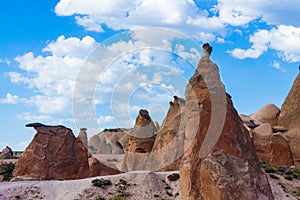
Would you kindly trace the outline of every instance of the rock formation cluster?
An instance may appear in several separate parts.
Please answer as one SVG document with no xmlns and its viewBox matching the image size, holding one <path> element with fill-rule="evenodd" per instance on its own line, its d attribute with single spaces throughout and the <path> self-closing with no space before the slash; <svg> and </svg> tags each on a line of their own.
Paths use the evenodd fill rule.
<svg viewBox="0 0 300 200">
<path fill-rule="evenodd" d="M 249 129 L 251 137 L 252 137 L 257 155 L 260 160 L 273 165 L 282 166 L 295 166 L 300 169 L 300 149 L 299 145 L 300 139 L 300 75 L 298 74 L 291 89 L 282 106 L 281 109 L 272 104 L 268 104 L 255 113 L 249 116 L 241 115 L 245 126 Z"/>
</svg>

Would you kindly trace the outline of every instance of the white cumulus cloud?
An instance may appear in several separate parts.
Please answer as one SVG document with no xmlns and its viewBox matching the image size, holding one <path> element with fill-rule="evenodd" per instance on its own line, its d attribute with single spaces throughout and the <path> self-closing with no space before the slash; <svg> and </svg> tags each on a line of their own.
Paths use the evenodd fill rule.
<svg viewBox="0 0 300 200">
<path fill-rule="evenodd" d="M 253 45 L 248 49 L 243 49 L 237 48 L 231 51 L 230 50 L 231 55 L 235 57 L 240 59 L 249 58 L 257 58 L 263 54 L 263 53 L 269 49 L 276 50 L 283 61 L 290 62 L 300 62 L 300 28 L 295 27 L 291 26 L 280 25 L 280 26 L 273 28 L 270 30 L 261 30 L 257 32 L 251 36 L 249 41 Z"/>
</svg>

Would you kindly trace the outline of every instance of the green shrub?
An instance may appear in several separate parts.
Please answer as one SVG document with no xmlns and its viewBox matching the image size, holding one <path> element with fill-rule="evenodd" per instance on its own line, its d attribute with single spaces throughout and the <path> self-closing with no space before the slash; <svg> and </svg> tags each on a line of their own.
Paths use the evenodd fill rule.
<svg viewBox="0 0 300 200">
<path fill-rule="evenodd" d="M 300 197 L 300 188 L 298 188 L 298 190 L 293 192 L 295 196 L 296 196 Z"/>
<path fill-rule="evenodd" d="M 268 165 L 267 167 L 266 165 L 265 172 L 268 173 L 276 173 L 276 169 L 272 166 Z"/>
<path fill-rule="evenodd" d="M 279 179 L 279 177 L 272 173 L 270 173 L 269 176 L 274 179 Z"/>
<path fill-rule="evenodd" d="M 178 173 L 175 173 L 171 174 L 167 176 L 168 180 L 173 181 L 178 181 L 176 180 L 180 179 L 180 175 Z"/>
<path fill-rule="evenodd" d="M 1 171 L 0 175 L 3 175 L 3 181 L 9 181 L 11 179 L 13 171 L 15 168 L 15 164 L 11 163 L 7 163 L 9 164 L 4 164 L 0 165 L 0 171 Z"/>
<path fill-rule="evenodd" d="M 92 179 L 92 184 L 97 187 L 103 187 L 112 185 L 111 181 L 110 180 L 100 179 L 94 179 L 93 181 Z"/>
<path fill-rule="evenodd" d="M 125 186 L 127 185 L 127 181 L 123 179 L 121 179 L 120 178 L 119 183 Z"/>
<path fill-rule="evenodd" d="M 108 199 L 111 200 L 124 200 L 126 199 L 119 196 L 115 196 Z"/>
<path fill-rule="evenodd" d="M 291 180 L 293 180 L 293 176 L 291 175 L 286 175 L 283 177 L 287 180 L 293 181 Z"/>
<path fill-rule="evenodd" d="M 171 189 L 171 186 L 170 185 L 166 185 L 165 188 L 166 190 Z"/>
<path fill-rule="evenodd" d="M 99 196 L 95 198 L 97 199 L 95 200 L 107 200 L 104 198 Z"/>
<path fill-rule="evenodd" d="M 295 178 L 299 178 L 300 176 L 300 169 L 294 169 L 293 168 L 292 173 L 294 177 Z"/>
<path fill-rule="evenodd" d="M 287 166 L 278 166 L 280 167 L 276 167 L 278 171 L 279 172 L 283 173 L 288 169 Z"/>
</svg>

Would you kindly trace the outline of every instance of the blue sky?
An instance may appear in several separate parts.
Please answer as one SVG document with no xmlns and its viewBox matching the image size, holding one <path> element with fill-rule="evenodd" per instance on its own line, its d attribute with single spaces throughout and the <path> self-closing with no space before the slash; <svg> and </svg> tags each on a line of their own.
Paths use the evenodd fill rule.
<svg viewBox="0 0 300 200">
<path fill-rule="evenodd" d="M 183 96 L 186 82 L 194 71 L 193 63 L 200 59 L 202 52 L 199 48 L 204 42 L 209 42 L 213 48 L 211 59 L 219 66 L 221 77 L 228 93 L 232 95 L 235 106 L 240 113 L 249 114 L 255 112 L 267 103 L 274 103 L 280 108 L 297 74 L 300 63 L 300 21 L 297 17 L 300 10 L 300 0 L 262 0 L 258 1 L 242 0 L 238 1 L 226 0 L 209 1 L 175 0 L 171 2 L 166 0 L 139 1 L 71 0 L 40 1 L 26 0 L 6 0 L 1 2 L 0 23 L 0 105 L 1 117 L 0 150 L 8 144 L 15 150 L 22 150 L 29 144 L 36 131 L 24 127 L 25 123 L 38 122 L 49 124 L 63 124 L 73 129 L 76 135 L 80 127 L 87 127 L 89 136 L 95 134 L 104 128 L 132 126 L 139 108 L 148 108 L 153 119 L 161 122 L 168 108 L 168 104 L 174 94 Z M 147 45 L 154 46 L 159 48 L 147 48 Z M 156 27 L 157 32 L 149 27 Z"/>
</svg>

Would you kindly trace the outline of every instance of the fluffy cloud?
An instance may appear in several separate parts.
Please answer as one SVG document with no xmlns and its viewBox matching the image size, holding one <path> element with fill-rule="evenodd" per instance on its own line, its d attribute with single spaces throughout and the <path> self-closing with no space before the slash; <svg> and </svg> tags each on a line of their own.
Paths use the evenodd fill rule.
<svg viewBox="0 0 300 200">
<path fill-rule="evenodd" d="M 257 32 L 251 36 L 249 41 L 253 44 L 250 48 L 245 50 L 237 48 L 231 51 L 231 55 L 235 57 L 240 59 L 249 58 L 257 58 L 263 54 L 263 53 L 269 49 L 277 50 L 279 56 L 283 61 L 290 62 L 300 62 L 300 48 L 299 50 L 300 42 L 300 28 L 289 26 L 281 25 L 275 28 L 274 28 L 269 31 L 265 30 L 261 30 Z"/>
<path fill-rule="evenodd" d="M 252 21 L 257 19 L 261 19 L 269 24 L 278 25 L 282 24 L 287 25 L 300 26 L 300 22 L 295 16 L 297 16 L 300 8 L 300 0 L 289 0 L 285 1 L 277 0 L 218 0 L 218 4 L 211 9 L 214 13 L 219 13 L 219 19 L 225 23 L 235 26 L 245 25 Z"/>
<path fill-rule="evenodd" d="M 22 98 L 18 97 L 20 96 L 9 94 L 11 93 L 7 93 L 6 97 L 1 99 L 0 98 L 0 103 L 7 104 L 16 104 L 26 101 L 26 99 Z"/>
<path fill-rule="evenodd" d="M 105 24 L 109 27 L 115 30 L 130 29 L 141 27 L 159 27 L 170 28 L 182 31 L 190 35 L 193 35 L 200 40 L 207 38 L 198 37 L 198 32 L 209 32 L 209 33 L 218 31 L 224 28 L 224 23 L 216 16 L 210 17 L 208 11 L 204 9 L 201 10 L 193 1 L 189 0 L 182 1 L 180 0 L 175 0 L 171 3 L 167 0 L 158 0 L 144 1 L 146 0 L 124 1 L 118 0 L 111 2 L 103 0 L 90 0 L 86 1 L 78 0 L 62 0 L 56 5 L 55 10 L 56 14 L 60 16 L 75 16 L 75 20 L 79 25 L 83 26 L 88 30 L 102 32 L 104 31 L 102 25 Z"/>
</svg>

